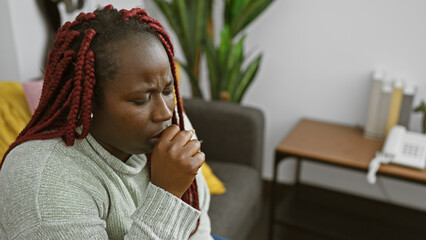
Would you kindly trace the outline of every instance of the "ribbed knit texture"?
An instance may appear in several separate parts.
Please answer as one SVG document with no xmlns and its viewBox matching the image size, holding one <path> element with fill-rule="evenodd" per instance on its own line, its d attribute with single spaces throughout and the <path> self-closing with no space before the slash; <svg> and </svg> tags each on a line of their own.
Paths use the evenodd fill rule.
<svg viewBox="0 0 426 240">
<path fill-rule="evenodd" d="M 210 221 L 207 215 L 210 198 L 208 189 L 201 171 L 197 176 L 198 189 L 201 212 L 195 209 L 173 195 L 150 183 L 147 168 L 147 161 L 145 155 L 133 155 L 124 163 L 113 156 L 98 144 L 90 134 L 85 139 L 75 142 L 74 146 L 68 147 L 59 139 L 28 141 L 14 148 L 8 155 L 0 172 L 0 239 L 180 239 L 188 239 L 200 217 L 200 225 L 197 231 L 190 239 L 210 239 Z"/>
</svg>

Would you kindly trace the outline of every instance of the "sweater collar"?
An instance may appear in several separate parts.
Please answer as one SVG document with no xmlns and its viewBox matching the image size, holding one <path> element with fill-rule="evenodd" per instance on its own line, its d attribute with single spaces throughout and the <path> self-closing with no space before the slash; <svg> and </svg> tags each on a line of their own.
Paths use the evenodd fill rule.
<svg viewBox="0 0 426 240">
<path fill-rule="evenodd" d="M 111 154 L 98 143 L 93 136 L 89 133 L 86 138 L 80 141 L 76 141 L 77 144 L 81 145 L 81 146 L 89 156 L 92 159 L 101 159 L 117 172 L 119 172 L 130 175 L 138 174 L 143 168 L 147 164 L 147 159 L 145 154 L 132 154 L 128 160 L 124 162 L 119 159 Z"/>
</svg>

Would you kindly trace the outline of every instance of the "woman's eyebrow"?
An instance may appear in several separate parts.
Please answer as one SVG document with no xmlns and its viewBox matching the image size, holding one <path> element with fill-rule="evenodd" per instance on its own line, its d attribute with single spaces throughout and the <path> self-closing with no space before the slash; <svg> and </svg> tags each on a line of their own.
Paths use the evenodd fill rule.
<svg viewBox="0 0 426 240">
<path fill-rule="evenodd" d="M 145 94 L 151 91 L 149 90 L 151 89 L 137 89 L 139 90 L 134 90 L 127 93 L 127 94 L 132 95 L 138 95 Z"/>
<path fill-rule="evenodd" d="M 167 83 L 166 83 L 165 87 L 168 87 L 173 86 L 174 80 L 173 82 L 173 77 L 172 79 L 168 79 Z"/>
<path fill-rule="evenodd" d="M 129 94 L 146 94 L 146 93 L 158 90 L 157 86 L 153 85 L 149 86 L 133 90 L 128 93 Z M 174 86 L 173 85 L 173 80 L 171 79 L 169 80 L 168 80 L 165 86 L 166 87 Z"/>
<path fill-rule="evenodd" d="M 172 79 L 174 78 L 169 78 L 166 85 L 167 86 L 173 85 L 174 80 Z"/>
</svg>

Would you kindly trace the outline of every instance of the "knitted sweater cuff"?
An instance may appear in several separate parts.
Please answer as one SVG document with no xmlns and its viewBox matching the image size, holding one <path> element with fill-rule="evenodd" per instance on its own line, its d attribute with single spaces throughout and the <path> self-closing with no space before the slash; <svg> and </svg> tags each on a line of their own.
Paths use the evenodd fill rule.
<svg viewBox="0 0 426 240">
<path fill-rule="evenodd" d="M 201 214 L 200 210 L 197 210 L 172 194 L 156 186 L 150 182 L 144 196 L 143 202 L 139 208 L 135 212 L 132 216 L 133 221 L 142 228 L 148 229 L 160 239 L 188 239 L 195 228 L 198 220 Z"/>
</svg>

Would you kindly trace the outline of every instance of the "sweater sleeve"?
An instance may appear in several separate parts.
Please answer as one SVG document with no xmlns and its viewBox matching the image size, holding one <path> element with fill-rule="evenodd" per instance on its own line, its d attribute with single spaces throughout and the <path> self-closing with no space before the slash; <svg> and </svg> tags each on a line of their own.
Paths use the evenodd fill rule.
<svg viewBox="0 0 426 240">
<path fill-rule="evenodd" d="M 22 228 L 17 232 L 8 232 L 8 239 L 24 239 L 28 240 L 37 239 L 115 239 L 108 235 L 106 229 L 106 223 L 101 217 L 102 213 L 98 211 L 100 208 L 90 193 L 86 192 L 82 192 L 77 195 L 75 191 L 67 200 L 63 198 L 62 202 L 52 203 L 51 208 L 41 207 L 42 211 L 36 215 L 42 216 L 37 222 L 30 218 L 26 219 L 20 219 L 20 224 L 28 224 L 23 230 Z M 150 183 L 146 192 L 145 199 L 143 203 L 134 213 L 131 217 L 132 223 L 130 228 L 124 239 L 188 239 L 190 234 L 195 228 L 197 220 L 200 216 L 200 212 L 176 197 L 160 188 Z M 10 215 L 14 214 L 23 215 L 17 207 L 13 207 L 9 213 Z M 58 199 L 53 196 L 51 197 L 57 201 Z M 78 200 L 71 200 L 74 198 L 78 198 Z"/>
<path fill-rule="evenodd" d="M 196 178 L 198 187 L 198 191 L 200 204 L 201 213 L 200 220 L 200 225 L 199 225 L 197 230 L 194 235 L 191 236 L 190 240 L 213 240 L 212 236 L 211 235 L 211 226 L 210 219 L 208 215 L 209 208 L 210 204 L 210 193 L 205 179 L 202 173 L 201 168 Z"/>
<path fill-rule="evenodd" d="M 188 239 L 190 234 L 195 228 L 197 221 L 200 216 L 200 212 L 184 202 L 170 193 L 150 183 L 149 184 L 145 197 L 144 203 L 132 216 L 133 223 L 131 228 L 125 238 L 126 239 L 141 239 L 141 237 L 145 237 L 147 239 Z"/>
</svg>

